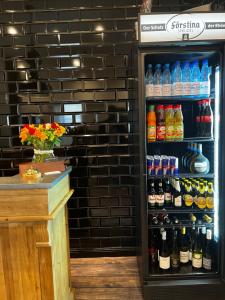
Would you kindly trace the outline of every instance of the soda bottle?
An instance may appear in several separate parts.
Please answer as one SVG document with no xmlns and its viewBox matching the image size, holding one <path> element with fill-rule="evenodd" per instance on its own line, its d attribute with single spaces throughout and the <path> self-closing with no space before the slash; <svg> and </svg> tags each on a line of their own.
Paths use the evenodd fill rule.
<svg viewBox="0 0 225 300">
<path fill-rule="evenodd" d="M 191 74 L 190 63 L 186 61 L 185 61 L 183 65 L 182 72 L 182 81 L 183 95 L 191 95 Z"/>
<path fill-rule="evenodd" d="M 211 107 L 211 103 L 210 99 L 205 99 L 203 100 L 205 105 L 203 113 L 202 119 L 203 135 L 204 137 L 213 138 L 213 113 Z"/>
<path fill-rule="evenodd" d="M 181 105 L 177 104 L 178 105 L 174 106 L 174 139 L 179 140 L 183 140 L 184 134 L 183 116 L 182 112 Z"/>
<path fill-rule="evenodd" d="M 154 83 L 153 90 L 154 96 L 162 96 L 162 77 L 161 68 L 161 64 L 157 64 L 156 66 L 154 75 L 153 80 L 153 85 Z"/>
<path fill-rule="evenodd" d="M 210 92 L 210 82 L 209 78 L 210 74 L 210 69 L 208 65 L 208 60 L 206 59 L 204 59 L 202 63 L 200 85 L 200 94 L 205 96 L 209 96 Z"/>
<path fill-rule="evenodd" d="M 173 78 L 173 94 L 174 96 L 181 95 L 182 95 L 182 73 L 180 65 L 180 62 L 178 61 L 177 60 L 174 67 Z"/>
<path fill-rule="evenodd" d="M 174 135 L 173 137 L 174 131 L 174 115 L 172 107 L 172 105 L 167 105 L 165 108 L 165 125 L 166 129 L 165 134 L 165 140 L 166 140 L 170 141 L 174 139 Z"/>
<path fill-rule="evenodd" d="M 153 79 L 152 68 L 152 64 L 148 64 L 147 70 L 145 78 L 146 95 L 146 97 L 152 97 L 153 95 Z"/>
<path fill-rule="evenodd" d="M 201 77 L 200 70 L 198 60 L 195 60 L 193 64 L 192 70 L 191 73 L 191 95 L 199 95 L 200 93 L 200 75 Z"/>
<path fill-rule="evenodd" d="M 199 101 L 198 102 L 198 107 L 196 115 L 196 136 L 200 137 L 203 136 L 202 123 L 202 115 L 203 111 L 202 100 L 201 100 Z"/>
<path fill-rule="evenodd" d="M 171 96 L 171 79 L 170 68 L 170 64 L 165 64 L 162 78 L 162 92 L 163 96 Z"/>
<path fill-rule="evenodd" d="M 164 140 L 165 138 L 165 121 L 164 106 L 162 105 L 157 105 L 156 108 L 156 121 L 157 125 L 156 130 L 156 139 L 159 140 Z"/>
<path fill-rule="evenodd" d="M 148 142 L 151 142 L 156 141 L 156 116 L 154 108 L 154 105 L 149 105 L 149 110 L 147 116 L 147 138 Z"/>
</svg>

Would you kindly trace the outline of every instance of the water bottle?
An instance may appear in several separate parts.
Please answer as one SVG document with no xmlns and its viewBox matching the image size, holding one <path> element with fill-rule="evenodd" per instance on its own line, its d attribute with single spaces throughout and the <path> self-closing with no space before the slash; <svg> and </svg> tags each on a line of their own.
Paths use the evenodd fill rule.
<svg viewBox="0 0 225 300">
<path fill-rule="evenodd" d="M 200 79 L 201 75 L 199 65 L 198 60 L 195 60 L 193 63 L 193 65 L 191 73 L 191 95 L 200 95 Z"/>
<path fill-rule="evenodd" d="M 185 61 L 183 65 L 182 71 L 182 75 L 183 95 L 191 95 L 191 74 L 190 63 L 186 61 Z"/>
<path fill-rule="evenodd" d="M 202 63 L 201 73 L 200 80 L 200 94 L 204 96 L 209 96 L 210 92 L 210 82 L 209 78 L 210 74 L 210 69 L 208 65 L 208 60 L 206 59 L 204 59 Z"/>
<path fill-rule="evenodd" d="M 153 95 L 153 79 L 152 68 L 152 64 L 148 64 L 147 71 L 145 77 L 145 81 L 146 93 L 146 97 L 152 97 Z"/>
<path fill-rule="evenodd" d="M 162 92 L 163 96 L 171 96 L 171 79 L 170 68 L 170 64 L 165 64 L 163 73 L 162 78 L 162 84 L 163 84 L 162 88 Z"/>
<path fill-rule="evenodd" d="M 157 64 L 156 66 L 154 75 L 153 80 L 153 85 L 154 83 L 153 90 L 154 96 L 162 96 L 162 77 L 161 68 L 161 64 Z"/>
<path fill-rule="evenodd" d="M 182 95 L 182 73 L 180 65 L 180 62 L 178 61 L 177 60 L 174 67 L 173 76 L 173 95 L 175 96 Z"/>
</svg>

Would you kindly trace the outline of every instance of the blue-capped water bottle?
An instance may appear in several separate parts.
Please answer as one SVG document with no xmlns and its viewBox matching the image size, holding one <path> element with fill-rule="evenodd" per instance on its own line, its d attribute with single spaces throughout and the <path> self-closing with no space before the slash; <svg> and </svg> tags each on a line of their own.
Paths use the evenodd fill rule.
<svg viewBox="0 0 225 300">
<path fill-rule="evenodd" d="M 164 67 L 162 78 L 162 92 L 163 96 L 171 96 L 172 93 L 171 88 L 171 79 L 170 68 L 170 64 L 165 64 Z"/>
<path fill-rule="evenodd" d="M 191 95 L 200 95 L 200 80 L 201 76 L 198 60 L 195 60 L 193 63 L 191 74 Z"/>
<path fill-rule="evenodd" d="M 200 94 L 203 96 L 209 96 L 210 92 L 210 82 L 209 78 L 210 74 L 210 69 L 208 65 L 208 60 L 206 59 L 204 59 L 202 63 L 201 73 L 200 80 Z"/>
<path fill-rule="evenodd" d="M 145 77 L 145 85 L 146 93 L 146 97 L 152 97 L 153 95 L 153 77 L 152 68 L 152 64 L 148 64 L 147 71 Z"/>
<path fill-rule="evenodd" d="M 162 96 L 162 77 L 161 68 L 161 64 L 157 64 L 155 68 L 155 71 L 153 79 L 154 86 L 153 89 L 154 96 Z"/>
<path fill-rule="evenodd" d="M 173 77 L 173 89 L 172 87 L 173 94 L 174 96 L 178 96 L 182 95 L 182 73 L 180 63 L 181 62 L 177 61 L 176 62 L 174 66 L 173 75 L 172 79 Z"/>
<path fill-rule="evenodd" d="M 182 69 L 182 83 L 183 95 L 191 95 L 191 72 L 190 63 L 187 61 L 186 60 L 183 64 Z"/>
</svg>

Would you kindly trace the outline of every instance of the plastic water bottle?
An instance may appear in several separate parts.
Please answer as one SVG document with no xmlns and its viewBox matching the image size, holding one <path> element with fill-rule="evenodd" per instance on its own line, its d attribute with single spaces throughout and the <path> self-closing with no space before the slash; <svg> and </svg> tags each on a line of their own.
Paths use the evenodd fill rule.
<svg viewBox="0 0 225 300">
<path fill-rule="evenodd" d="M 183 65 L 182 72 L 182 81 L 183 95 L 191 95 L 191 74 L 190 63 L 186 61 L 185 61 Z"/>
<path fill-rule="evenodd" d="M 154 75 L 153 80 L 154 85 L 153 90 L 154 96 L 162 96 L 162 77 L 161 68 L 161 64 L 157 64 L 156 66 Z"/>
<path fill-rule="evenodd" d="M 174 96 L 181 95 L 182 95 L 182 73 L 180 65 L 180 62 L 178 61 L 177 60 L 174 67 L 173 76 L 173 94 Z"/>
<path fill-rule="evenodd" d="M 193 65 L 191 73 L 191 95 L 200 95 L 200 80 L 201 76 L 198 60 L 195 60 L 193 63 Z"/>
<path fill-rule="evenodd" d="M 210 93 L 210 82 L 209 78 L 210 74 L 210 69 L 208 65 L 208 60 L 206 59 L 204 59 L 202 63 L 201 73 L 200 82 L 200 93 L 201 95 L 208 96 Z"/>
<path fill-rule="evenodd" d="M 146 97 L 152 97 L 153 95 L 153 79 L 152 68 L 152 64 L 148 64 L 147 71 L 145 77 L 145 81 L 146 93 Z"/>
<path fill-rule="evenodd" d="M 162 88 L 162 92 L 163 96 L 171 96 L 171 79 L 170 68 L 170 64 L 165 64 L 163 73 L 162 78 L 162 84 L 163 84 Z"/>
</svg>

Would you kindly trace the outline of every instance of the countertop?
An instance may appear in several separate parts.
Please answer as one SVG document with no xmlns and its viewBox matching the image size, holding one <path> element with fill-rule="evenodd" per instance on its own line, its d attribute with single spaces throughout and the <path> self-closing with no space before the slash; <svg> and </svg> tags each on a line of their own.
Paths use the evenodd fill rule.
<svg viewBox="0 0 225 300">
<path fill-rule="evenodd" d="M 42 180 L 36 183 L 28 183 L 23 180 L 19 174 L 14 176 L 6 177 L 0 177 L 0 189 L 8 189 L 12 190 L 19 189 L 17 190 L 32 189 L 47 189 L 51 188 L 63 178 L 71 172 L 72 168 L 71 166 L 67 167 L 65 171 L 58 174 L 44 175 L 42 178 Z"/>
</svg>

